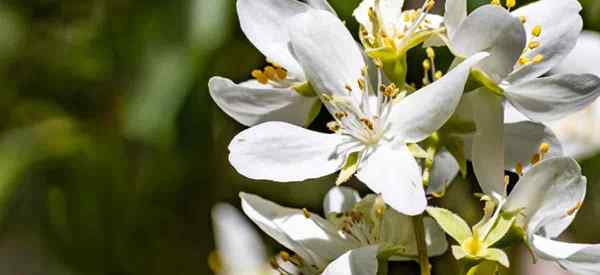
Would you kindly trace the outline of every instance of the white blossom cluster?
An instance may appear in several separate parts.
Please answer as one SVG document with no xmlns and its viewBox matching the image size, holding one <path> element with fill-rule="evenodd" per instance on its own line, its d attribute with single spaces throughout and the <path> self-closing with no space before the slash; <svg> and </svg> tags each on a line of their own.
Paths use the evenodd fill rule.
<svg viewBox="0 0 600 275">
<path fill-rule="evenodd" d="M 586 108 L 600 95 L 600 78 L 586 70 L 571 70 L 571 64 L 595 63 L 572 54 L 582 30 L 581 6 L 577 0 L 541 0 L 518 8 L 515 0 L 493 1 L 468 13 L 466 0 L 446 0 L 444 15 L 431 13 L 436 1 L 428 0 L 419 8 L 406 10 L 402 0 L 363 0 L 352 14 L 361 27 L 354 37 L 326 0 L 237 0 L 237 11 L 242 30 L 249 40 L 266 58 L 270 65 L 250 73 L 254 79 L 238 84 L 221 77 L 214 77 L 209 81 L 210 94 L 217 105 L 238 122 L 249 127 L 234 137 L 229 146 L 229 161 L 238 173 L 250 179 L 295 183 L 337 173 L 337 179 L 324 199 L 324 216 L 301 209 L 287 208 L 252 194 L 240 193 L 243 212 L 264 232 L 288 250 L 269 258 L 259 238 L 234 207 L 219 204 L 212 212 L 218 251 L 211 259 L 212 266 L 219 274 L 387 274 L 387 261 L 419 261 L 422 274 L 431 274 L 428 258 L 450 252 L 463 267 L 465 274 L 492 274 L 510 264 L 506 248 L 520 243 L 528 246 L 532 260 L 553 261 L 572 274 L 600 274 L 600 245 L 561 242 L 557 239 L 568 227 L 583 204 L 587 183 L 576 161 L 563 152 L 562 141 L 551 129 L 561 129 L 560 120 Z M 453 211 L 435 206 L 435 199 L 444 196 L 447 187 L 458 174 L 467 174 L 467 160 L 472 163 L 474 173 L 482 191 L 483 216 L 479 224 L 469 225 Z M 307 129 L 322 108 L 331 115 L 327 133 Z M 446 72 L 436 62 L 436 53 L 446 47 L 455 58 Z M 356 190 L 342 185 L 354 176 L 373 192 L 362 198 Z M 421 51 L 426 57 L 418 68 L 408 67 L 408 55 Z M 422 73 L 422 81 L 416 84 L 407 82 L 408 71 Z M 506 170 L 519 177 L 511 192 Z"/>
</svg>

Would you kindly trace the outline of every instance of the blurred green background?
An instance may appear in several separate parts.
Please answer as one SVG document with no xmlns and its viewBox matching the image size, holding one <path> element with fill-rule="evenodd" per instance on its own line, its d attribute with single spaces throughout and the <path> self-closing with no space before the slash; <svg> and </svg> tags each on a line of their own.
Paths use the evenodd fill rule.
<svg viewBox="0 0 600 275">
<path fill-rule="evenodd" d="M 250 181 L 236 174 L 227 161 L 227 143 L 243 127 L 222 113 L 210 99 L 207 86 L 208 77 L 219 75 L 238 81 L 248 79 L 250 70 L 264 66 L 265 60 L 244 37 L 238 26 L 234 0 L 2 0 L 0 8 L 0 275 L 65 274 L 151 275 L 156 274 L 210 274 L 206 259 L 213 246 L 210 216 L 211 206 L 220 201 L 228 201 L 238 206 L 238 191 L 254 192 L 285 205 L 306 207 L 317 212 L 324 194 L 334 181 L 330 177 L 299 184 L 282 184 Z M 600 199 L 588 199 L 570 232 L 577 232 L 576 241 L 600 242 L 599 229 Z M 462 181 L 451 187 L 448 198 L 439 203 L 457 210 L 472 222 L 479 218 L 477 201 L 465 202 L 464 195 L 472 186 Z M 588 198 L 600 197 L 600 156 L 582 161 L 585 173 L 590 179 Z M 586 28 L 600 30 L 600 1 L 584 0 Z M 353 31 L 358 27 L 350 15 L 359 0 L 332 0 L 332 4 Z M 408 264 L 398 268 L 408 274 L 414 272 L 416 265 Z M 413 62 L 416 73 L 420 72 L 419 61 L 417 57 Z M 488 1 L 471 1 L 471 8 Z M 327 120 L 326 114 L 322 114 L 316 125 Z M 435 265 L 445 265 L 442 258 Z"/>
</svg>

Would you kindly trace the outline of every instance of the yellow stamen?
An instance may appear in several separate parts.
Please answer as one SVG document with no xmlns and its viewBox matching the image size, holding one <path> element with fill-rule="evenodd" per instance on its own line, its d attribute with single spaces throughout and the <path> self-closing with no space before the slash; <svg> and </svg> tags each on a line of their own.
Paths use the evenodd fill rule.
<svg viewBox="0 0 600 275">
<path fill-rule="evenodd" d="M 515 166 L 515 172 L 520 176 L 524 175 L 523 174 L 523 164 L 519 162 L 517 162 Z"/>
<path fill-rule="evenodd" d="M 539 37 L 541 35 L 542 31 L 542 27 L 540 25 L 536 25 L 532 30 L 531 34 L 536 37 Z"/>
<path fill-rule="evenodd" d="M 429 59 L 425 59 L 422 64 L 423 67 L 425 71 L 429 71 L 431 68 L 431 63 Z"/>
<path fill-rule="evenodd" d="M 327 123 L 327 125 L 328 129 L 332 132 L 336 132 L 342 127 L 335 121 L 331 121 Z"/>
<path fill-rule="evenodd" d="M 271 80 L 276 80 L 278 78 L 277 75 L 275 68 L 271 66 L 266 66 L 264 69 L 264 76 L 265 74 L 267 78 Z"/>
<path fill-rule="evenodd" d="M 365 89 L 365 85 L 366 85 L 364 80 L 362 79 L 358 79 L 357 82 L 360 89 L 364 91 Z"/>
<path fill-rule="evenodd" d="M 539 54 L 535 56 L 534 56 L 532 60 L 534 64 L 538 64 L 544 60 L 544 56 L 540 54 Z"/>
<path fill-rule="evenodd" d="M 258 82 L 264 85 L 265 84 L 267 84 L 269 79 L 268 78 L 262 71 L 258 70 L 253 70 L 251 74 Z"/>
<path fill-rule="evenodd" d="M 303 214 L 307 219 L 311 217 L 311 213 L 305 208 L 302 209 L 303 213 Z"/>
<path fill-rule="evenodd" d="M 547 154 L 549 152 L 550 146 L 548 143 L 541 143 L 539 147 L 539 152 L 542 154 Z"/>
<path fill-rule="evenodd" d="M 491 3 L 492 5 L 496 5 L 500 6 L 501 4 L 500 0 L 492 0 Z"/>
<path fill-rule="evenodd" d="M 529 41 L 528 48 L 532 50 L 538 48 L 540 46 L 540 42 L 538 41 L 531 41 L 530 43 Z"/>
<path fill-rule="evenodd" d="M 520 65 L 526 65 L 530 63 L 531 61 L 528 57 L 524 56 L 521 56 L 518 61 Z"/>
<path fill-rule="evenodd" d="M 290 260 L 290 256 L 288 252 L 284 251 L 281 251 L 279 254 L 280 258 L 285 262 L 288 262 Z"/>
<path fill-rule="evenodd" d="M 506 6 L 509 10 L 516 6 L 516 0 L 506 0 Z"/>
<path fill-rule="evenodd" d="M 427 57 L 430 59 L 434 59 L 435 57 L 435 52 L 433 48 L 429 47 L 426 50 Z"/>
<path fill-rule="evenodd" d="M 428 12 L 432 10 L 435 5 L 435 0 L 428 0 L 430 1 L 426 2 L 425 6 L 425 10 Z"/>
<path fill-rule="evenodd" d="M 441 71 L 437 71 L 436 73 L 435 71 L 434 78 L 436 80 L 438 80 L 442 78 L 443 77 L 443 73 Z"/>
<path fill-rule="evenodd" d="M 276 67 L 276 73 L 278 78 L 282 80 L 287 78 L 288 73 L 285 69 L 280 67 Z"/>
<path fill-rule="evenodd" d="M 366 118 L 361 118 L 360 120 L 369 130 L 373 130 L 374 128 L 374 123 L 370 120 Z"/>
<path fill-rule="evenodd" d="M 541 159 L 541 155 L 538 153 L 536 153 L 532 158 L 530 162 L 533 165 L 537 164 Z"/>
<path fill-rule="evenodd" d="M 346 84 L 345 87 L 345 88 L 348 92 L 352 92 L 352 87 L 350 85 Z"/>
</svg>

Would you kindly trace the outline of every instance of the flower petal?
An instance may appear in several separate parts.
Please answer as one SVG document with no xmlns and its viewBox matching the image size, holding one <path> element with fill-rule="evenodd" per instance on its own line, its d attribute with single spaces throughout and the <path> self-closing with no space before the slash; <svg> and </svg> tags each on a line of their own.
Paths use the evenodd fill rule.
<svg viewBox="0 0 600 275">
<path fill-rule="evenodd" d="M 336 13 L 335 11 L 328 2 L 327 0 L 306 0 L 307 3 L 312 7 L 316 9 L 318 9 L 331 12 L 332 14 L 336 15 Z"/>
<path fill-rule="evenodd" d="M 332 213 L 343 213 L 351 210 L 356 203 L 361 200 L 361 198 L 358 192 L 352 188 L 346 187 L 341 187 L 335 186 L 329 190 L 324 199 L 323 206 L 324 212 L 326 216 Z"/>
<path fill-rule="evenodd" d="M 436 154 L 434 158 L 433 165 L 431 173 L 431 179 L 427 191 L 428 194 L 435 193 L 444 193 L 447 187 L 452 181 L 456 176 L 460 170 L 459 165 L 455 158 L 446 149 L 442 149 L 441 151 Z"/>
<path fill-rule="evenodd" d="M 446 0 L 445 7 L 444 20 L 444 24 L 446 27 L 448 34 L 448 36 L 451 40 L 459 26 L 462 22 L 467 16 L 467 0 Z"/>
<path fill-rule="evenodd" d="M 473 105 L 474 119 L 476 124 L 477 130 L 473 137 L 472 146 L 472 159 L 474 172 L 483 191 L 487 194 L 491 195 L 496 198 L 505 196 L 504 180 L 504 126 L 503 119 L 504 115 L 502 102 L 501 98 L 482 88 L 474 92 L 473 99 Z"/>
<path fill-rule="evenodd" d="M 218 204 L 213 208 L 212 213 L 213 226 L 216 243 L 220 258 L 223 264 L 224 274 L 241 274 L 249 270 L 257 272 L 263 271 L 268 262 L 265 248 L 259 235 L 241 213 L 235 208 L 227 204 Z M 246 253 L 250 248 L 254 253 Z"/>
<path fill-rule="evenodd" d="M 600 100 L 596 100 L 592 105 L 577 113 L 558 121 L 551 122 L 549 125 L 555 132 L 562 144 L 565 154 L 580 159 L 582 159 L 593 156 L 600 151 Z"/>
<path fill-rule="evenodd" d="M 306 97 L 302 96 L 290 88 L 274 88 L 269 85 L 262 85 L 255 81 L 249 81 L 239 84 L 235 84 L 231 80 L 219 77 L 212 77 L 209 82 L 209 89 L 211 97 L 220 108 L 227 114 L 243 125 L 250 126 L 269 121 L 282 121 L 301 126 L 306 125 L 309 114 L 314 105 L 319 103 L 316 97 Z"/>
<path fill-rule="evenodd" d="M 504 9 L 500 7 L 492 5 L 485 5 L 472 12 L 459 26 L 451 40 L 451 47 L 456 54 L 466 57 L 481 51 L 489 52 L 491 56 L 478 65 L 489 77 L 498 82 L 512 72 L 513 68 L 526 45 L 526 36 L 525 31 L 520 21 L 516 18 L 512 16 Z"/>
<path fill-rule="evenodd" d="M 583 22 L 579 12 L 583 9 L 577 0 L 540 0 L 515 10 L 512 14 L 515 16 L 523 16 L 527 19 L 524 25 L 528 36 L 528 41 L 535 41 L 540 42 L 540 46 L 532 50 L 528 51 L 525 55 L 531 59 L 535 56 L 539 54 L 543 55 L 543 61 L 538 64 L 532 64 L 518 68 L 509 76 L 508 81 L 514 83 L 518 83 L 537 78 L 547 72 L 562 61 L 574 47 L 583 25 Z M 532 37 L 532 29 L 537 26 L 542 26 L 542 32 L 539 38 Z"/>
<path fill-rule="evenodd" d="M 245 214 L 267 234 L 274 239 L 287 248 L 293 251 L 311 264 L 315 264 L 321 267 L 332 261 L 341 255 L 346 251 L 352 249 L 357 245 L 353 242 L 348 240 L 342 239 L 333 225 L 317 215 L 312 214 L 307 218 L 302 210 L 284 207 L 255 195 L 243 193 L 239 193 L 242 201 L 242 208 Z"/>
<path fill-rule="evenodd" d="M 531 160 L 532 156 L 538 152 L 541 144 L 544 143 L 548 144 L 550 149 L 544 156 L 546 158 L 550 158 L 563 156 L 562 146 L 556 136 L 551 129 L 543 124 L 527 121 L 523 121 L 521 122 L 504 124 L 505 156 L 505 169 L 510 170 L 514 168 L 517 163 L 526 164 Z"/>
<path fill-rule="evenodd" d="M 282 122 L 267 122 L 248 129 L 235 136 L 229 146 L 229 160 L 232 166 L 241 174 L 252 179 L 285 182 L 300 181 L 324 176 L 333 173 L 339 169 L 343 163 L 344 159 L 343 145 L 347 138 L 341 135 L 320 133 Z"/>
<path fill-rule="evenodd" d="M 353 15 L 358 22 L 363 26 L 364 26 L 369 33 L 373 34 L 373 26 L 371 21 L 369 18 L 369 9 L 373 8 L 378 14 L 384 30 L 392 30 L 400 24 L 402 23 L 401 19 L 404 0 L 379 0 L 379 4 L 376 8 L 376 0 L 363 0 L 355 10 L 354 9 Z"/>
<path fill-rule="evenodd" d="M 290 52 L 288 46 L 289 39 L 289 34 L 285 24 L 290 18 L 309 9 L 309 6 L 299 1 L 293 0 L 237 0 L 237 12 L 239 17 L 241 29 L 250 41 L 254 44 L 257 49 L 267 57 L 270 61 L 287 69 L 290 74 L 297 77 L 303 77 L 303 72 L 300 66 Z"/>
<path fill-rule="evenodd" d="M 523 175 L 509 196 L 503 208 L 509 211 L 524 208 L 524 216 L 529 219 L 527 228 L 530 234 L 542 234 L 547 237 L 554 238 L 564 231 L 572 221 L 585 196 L 586 186 L 586 178 L 581 175 L 581 169 L 575 160 L 565 157 L 559 157 L 545 160 L 535 165 Z"/>
<path fill-rule="evenodd" d="M 422 182 L 421 170 L 419 166 L 404 144 L 384 144 L 376 148 L 374 152 L 363 162 L 356 176 L 374 192 L 382 195 L 385 202 L 398 212 L 407 215 L 416 215 L 423 212 L 427 204 Z"/>
<path fill-rule="evenodd" d="M 551 240 L 540 236 L 535 235 L 532 241 L 532 245 L 537 255 L 543 259 L 554 261 L 558 262 L 563 268 L 572 274 L 585 275 L 596 275 L 600 269 L 600 261 L 597 260 L 600 258 L 600 245 L 588 244 L 569 243 Z"/>
<path fill-rule="evenodd" d="M 469 58 L 449 72 L 442 78 L 423 88 L 410 95 L 394 105 L 388 119 L 390 123 L 390 131 L 395 134 L 398 139 L 403 141 L 412 143 L 421 141 L 439 129 L 450 117 L 455 110 L 459 103 L 471 68 L 480 61 L 489 55 L 486 53 L 478 53 Z"/>
<path fill-rule="evenodd" d="M 357 80 L 361 77 L 361 71 L 366 65 L 358 45 L 343 23 L 335 16 L 328 12 L 317 10 L 310 10 L 290 20 L 291 48 L 305 72 L 307 78 L 318 93 L 331 93 L 343 96 L 349 95 L 346 86 L 353 88 L 351 93 L 358 103 L 362 96 Z"/>
<path fill-rule="evenodd" d="M 589 74 L 578 75 L 570 74 L 565 74 L 536 79 L 520 84 L 504 87 L 506 97 L 512 103 L 514 107 L 534 121 L 547 121 L 556 120 L 583 109 L 594 101 L 600 94 L 600 77 Z"/>
<path fill-rule="evenodd" d="M 580 62 L 583 60 L 600 60 L 600 33 L 589 31 L 583 31 L 579 37 L 576 45 L 569 55 L 557 66 L 552 69 L 552 73 L 557 74 L 573 73 L 574 74 L 582 74 L 589 73 L 600 77 L 600 66 L 594 62 Z"/>
<path fill-rule="evenodd" d="M 374 275 L 377 273 L 378 265 L 377 255 L 378 249 L 378 245 L 373 245 L 352 250 L 345 253 L 326 267 L 322 274 L 325 275 L 337 275 L 341 274 L 356 275 Z"/>
</svg>

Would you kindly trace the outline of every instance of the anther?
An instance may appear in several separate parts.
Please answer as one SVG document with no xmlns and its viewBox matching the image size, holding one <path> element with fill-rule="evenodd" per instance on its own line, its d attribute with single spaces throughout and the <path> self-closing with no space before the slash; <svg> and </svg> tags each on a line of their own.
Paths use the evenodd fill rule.
<svg viewBox="0 0 600 275">
<path fill-rule="evenodd" d="M 287 70 L 281 67 L 276 67 L 276 71 L 277 77 L 281 80 L 286 79 L 288 74 Z"/>
<path fill-rule="evenodd" d="M 427 57 L 430 59 L 434 59 L 435 57 L 435 52 L 433 48 L 432 47 L 428 47 L 426 50 Z"/>
<path fill-rule="evenodd" d="M 541 143 L 539 147 L 539 152 L 543 155 L 548 153 L 550 148 L 550 145 L 547 143 Z"/>
<path fill-rule="evenodd" d="M 431 63 L 429 59 L 425 59 L 422 64 L 423 67 L 425 71 L 429 71 L 431 68 Z"/>
<path fill-rule="evenodd" d="M 540 25 L 536 25 L 532 30 L 531 34 L 536 37 L 539 37 L 541 35 L 542 31 L 542 27 Z"/>
<path fill-rule="evenodd" d="M 528 57 L 524 56 L 521 56 L 518 61 L 519 64 L 522 65 L 526 65 L 530 63 L 531 61 Z"/>
<path fill-rule="evenodd" d="M 441 79 L 443 76 L 443 75 L 442 71 L 436 71 L 434 75 L 434 79 L 437 80 Z"/>
<path fill-rule="evenodd" d="M 532 41 L 528 43 L 528 48 L 532 50 L 538 48 L 540 46 L 540 42 L 538 41 Z"/>
<path fill-rule="evenodd" d="M 343 112 L 337 112 L 334 114 L 336 118 L 340 120 L 346 117 L 347 115 L 347 113 Z"/>
<path fill-rule="evenodd" d="M 305 218 L 309 219 L 311 217 L 311 213 L 305 208 L 303 208 L 302 210 L 303 212 L 303 216 L 304 214 Z"/>
<path fill-rule="evenodd" d="M 280 266 L 278 263 L 276 258 L 272 258 L 269 262 L 270 265 L 273 269 L 278 270 L 279 270 Z"/>
<path fill-rule="evenodd" d="M 521 176 L 523 175 L 523 164 L 519 162 L 517 162 L 515 166 L 515 170 L 518 175 Z"/>
<path fill-rule="evenodd" d="M 432 10 L 435 5 L 435 0 L 428 0 L 428 2 L 426 2 L 425 6 L 425 10 L 428 12 Z"/>
<path fill-rule="evenodd" d="M 506 0 L 506 6 L 509 10 L 516 6 L 516 0 Z"/>
<path fill-rule="evenodd" d="M 264 74 L 268 79 L 273 80 L 277 79 L 278 77 L 275 68 L 271 66 L 266 66 L 264 69 Z"/>
<path fill-rule="evenodd" d="M 285 262 L 288 262 L 290 260 L 290 256 L 288 252 L 284 251 L 281 251 L 279 254 L 280 258 Z"/>
<path fill-rule="evenodd" d="M 527 22 L 527 18 L 524 16 L 520 16 L 518 17 L 520 22 L 523 24 L 525 24 Z"/>
<path fill-rule="evenodd" d="M 252 77 L 253 77 L 260 83 L 264 85 L 265 84 L 267 84 L 269 79 L 268 78 L 262 71 L 258 70 L 253 70 L 251 73 Z"/>
<path fill-rule="evenodd" d="M 385 96 L 389 98 L 393 98 L 397 95 L 400 90 L 396 86 L 393 82 L 392 84 L 391 84 L 387 86 L 383 86 L 381 87 L 384 95 Z"/>
<path fill-rule="evenodd" d="M 534 56 L 532 60 L 534 64 L 538 64 L 542 62 L 544 60 L 544 56 L 541 54 L 537 54 L 539 55 Z"/>
<path fill-rule="evenodd" d="M 328 129 L 332 132 L 338 132 L 336 131 L 340 130 L 341 126 L 335 121 L 331 121 L 327 123 L 327 125 Z"/>
<path fill-rule="evenodd" d="M 500 6 L 501 4 L 500 0 L 492 0 L 491 3 L 492 5 L 496 5 Z"/>
<path fill-rule="evenodd" d="M 576 206 L 572 208 L 567 210 L 567 215 L 570 216 L 574 215 L 577 211 L 578 210 L 582 207 L 582 202 L 580 201 L 578 202 L 577 202 Z"/>
<path fill-rule="evenodd" d="M 358 79 L 357 82 L 360 89 L 364 91 L 365 89 L 365 81 L 362 79 Z"/>
<path fill-rule="evenodd" d="M 350 85 L 346 84 L 344 88 L 349 92 L 352 92 L 352 87 Z"/>
<path fill-rule="evenodd" d="M 533 165 L 537 164 L 541 159 L 541 155 L 539 153 L 535 153 L 537 154 L 534 154 L 530 162 Z"/>
<path fill-rule="evenodd" d="M 369 130 L 373 130 L 374 128 L 374 123 L 370 120 L 367 118 L 361 118 L 360 120 Z"/>
</svg>

